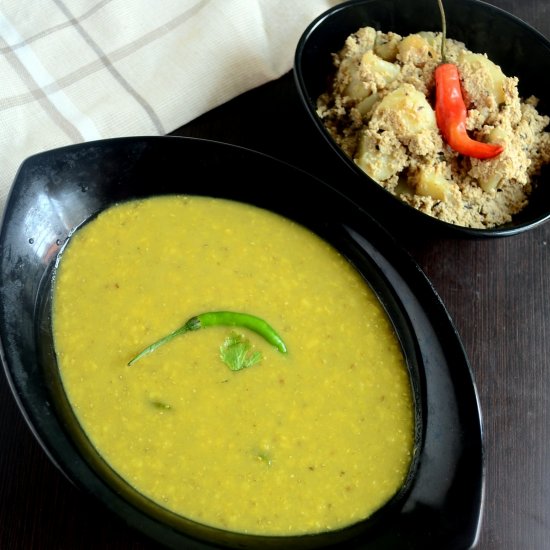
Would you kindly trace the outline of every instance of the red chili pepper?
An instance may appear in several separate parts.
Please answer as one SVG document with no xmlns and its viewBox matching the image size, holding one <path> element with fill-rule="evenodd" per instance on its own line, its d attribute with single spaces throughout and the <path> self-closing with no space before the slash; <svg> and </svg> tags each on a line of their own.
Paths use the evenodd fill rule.
<svg viewBox="0 0 550 550">
<path fill-rule="evenodd" d="M 480 142 L 473 139 L 467 133 L 466 126 L 467 110 L 463 98 L 458 68 L 454 63 L 443 63 L 438 66 L 435 71 L 436 99 L 435 111 L 437 123 L 443 137 L 450 147 L 464 155 L 480 159 L 488 159 L 499 155 L 504 149 L 503 145 Z"/>
<path fill-rule="evenodd" d="M 480 159 L 488 159 L 499 155 L 504 149 L 503 145 L 485 143 L 474 140 L 468 134 L 466 128 L 467 110 L 464 102 L 458 69 L 457 65 L 446 62 L 445 52 L 446 32 L 446 19 L 442 0 L 438 0 L 441 17 L 442 27 L 441 54 L 442 63 L 435 69 L 436 103 L 435 109 L 437 125 L 447 144 L 456 151 L 464 155 Z"/>
</svg>

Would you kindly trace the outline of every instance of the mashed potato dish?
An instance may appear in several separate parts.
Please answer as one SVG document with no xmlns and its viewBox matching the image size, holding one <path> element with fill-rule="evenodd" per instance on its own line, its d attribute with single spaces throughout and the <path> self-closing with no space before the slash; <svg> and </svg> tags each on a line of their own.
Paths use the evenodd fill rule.
<svg viewBox="0 0 550 550">
<path fill-rule="evenodd" d="M 329 133 L 348 156 L 375 181 L 416 209 L 447 222 L 471 228 L 490 228 L 506 223 L 527 205 L 533 184 L 533 178 L 550 159 L 550 134 L 545 130 L 550 119 L 537 111 L 537 97 L 522 99 L 518 91 L 518 78 L 507 75 L 484 54 L 469 51 L 463 43 L 450 39 L 446 41 L 446 60 L 458 66 L 467 113 L 467 129 L 471 137 L 479 141 L 502 144 L 505 150 L 494 158 L 481 160 L 459 154 L 446 144 L 439 131 L 434 110 L 434 71 L 440 62 L 441 33 L 422 32 L 404 37 L 392 32 L 385 33 L 365 26 L 348 37 L 340 51 L 334 54 L 335 74 L 329 90 L 318 98 L 317 111 Z"/>
</svg>

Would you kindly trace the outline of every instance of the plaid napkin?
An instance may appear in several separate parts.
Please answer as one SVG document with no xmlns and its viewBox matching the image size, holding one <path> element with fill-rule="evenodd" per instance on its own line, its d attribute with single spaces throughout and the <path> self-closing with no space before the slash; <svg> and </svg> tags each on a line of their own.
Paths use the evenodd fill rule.
<svg viewBox="0 0 550 550">
<path fill-rule="evenodd" d="M 297 41 L 307 25 L 319 14 L 339 2 L 335 0 L 130 0 L 2 0 L 0 4 L 0 211 L 21 161 L 32 154 L 65 145 L 104 138 L 134 135 L 163 135 L 245 91 L 277 78 L 291 69 Z"/>
</svg>

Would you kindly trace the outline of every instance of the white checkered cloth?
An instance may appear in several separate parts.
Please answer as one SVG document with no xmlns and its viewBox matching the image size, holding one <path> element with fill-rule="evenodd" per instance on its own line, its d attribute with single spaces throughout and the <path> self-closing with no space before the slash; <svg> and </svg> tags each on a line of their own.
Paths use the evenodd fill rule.
<svg viewBox="0 0 550 550">
<path fill-rule="evenodd" d="M 0 0 L 0 212 L 21 161 L 30 155 L 64 145 L 105 138 L 135 135 L 164 135 L 213 108 L 248 90 L 281 76 L 291 69 L 296 45 L 302 32 L 315 17 L 339 1 L 332 0 Z"/>
</svg>

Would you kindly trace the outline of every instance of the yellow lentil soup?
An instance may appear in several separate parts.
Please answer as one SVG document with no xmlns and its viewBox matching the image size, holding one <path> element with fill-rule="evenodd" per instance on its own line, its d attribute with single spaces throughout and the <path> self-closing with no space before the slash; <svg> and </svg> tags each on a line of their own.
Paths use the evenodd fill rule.
<svg viewBox="0 0 550 550">
<path fill-rule="evenodd" d="M 96 450 L 114 470 L 137 491 L 172 512 L 210 526 L 241 533 L 288 536 L 332 531 L 369 517 L 401 489 L 411 466 L 414 443 L 414 406 L 409 375 L 399 341 L 376 295 L 352 265 L 328 243 L 301 225 L 263 209 L 228 200 L 174 195 L 125 202 L 107 209 L 74 233 L 59 259 L 54 281 L 52 315 L 55 347 L 62 383 L 73 412 Z M 287 352 L 283 353 L 257 333 L 242 327 L 214 326 L 181 335 L 129 366 L 129 361 L 147 345 L 170 333 L 193 315 L 222 310 L 249 313 L 267 321 L 285 341 Z M 256 365 L 233 371 L 222 361 L 221 350 L 231 335 L 243 339 L 260 358 Z"/>
</svg>

